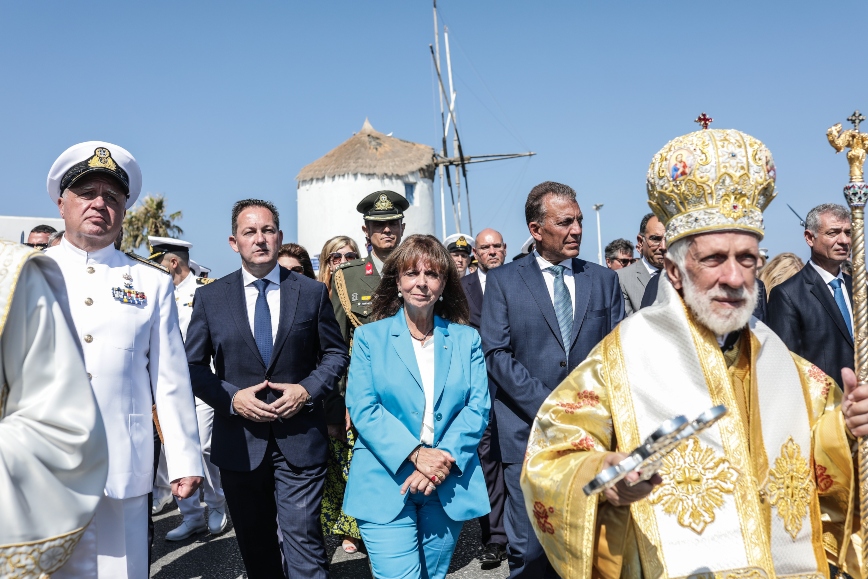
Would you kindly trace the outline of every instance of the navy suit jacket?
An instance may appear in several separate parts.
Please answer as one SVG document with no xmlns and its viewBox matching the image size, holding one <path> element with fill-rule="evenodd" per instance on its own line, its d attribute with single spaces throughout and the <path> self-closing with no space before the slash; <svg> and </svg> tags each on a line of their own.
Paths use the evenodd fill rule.
<svg viewBox="0 0 868 579">
<path fill-rule="evenodd" d="M 618 279 L 614 271 L 576 258 L 572 260 L 575 289 L 574 318 L 570 343 L 565 350 L 553 305 L 534 253 L 488 272 L 483 306 L 481 334 L 497 420 L 495 424 L 497 445 L 491 450 L 504 463 L 523 463 L 532 422 L 545 399 L 591 351 L 624 318 L 624 302 Z"/>
<path fill-rule="evenodd" d="M 761 321 L 766 322 L 768 309 L 767 305 L 768 297 L 764 283 L 760 280 L 756 279 L 758 298 L 756 307 L 752 315 Z M 640 309 L 652 305 L 656 299 L 658 291 L 660 277 L 661 273 L 652 277 L 646 287 L 641 303 Z"/>
<path fill-rule="evenodd" d="M 194 395 L 214 408 L 211 460 L 217 467 L 243 472 L 253 471 L 262 462 L 271 434 L 288 462 L 298 468 L 326 463 L 328 448 L 326 424 L 322 401 L 333 390 L 348 366 L 349 360 L 325 285 L 280 267 L 280 317 L 270 363 L 266 366 L 256 345 L 248 317 L 241 269 L 197 290 L 186 342 L 186 349 Z M 312 404 L 290 418 L 261 423 L 251 421 L 231 412 L 231 401 L 237 391 L 265 381 L 302 384 L 314 400 Z M 277 399 L 280 394 L 266 388 L 256 396 L 269 403 Z M 211 370 L 212 356 L 216 373 Z"/>
<path fill-rule="evenodd" d="M 462 277 L 460 282 L 466 296 L 470 313 L 469 324 L 478 331 L 481 329 L 481 315 L 483 303 L 483 292 L 477 271 L 469 275 Z"/>
<path fill-rule="evenodd" d="M 811 264 L 806 264 L 797 274 L 771 290 L 769 298 L 769 308 L 767 324 L 775 331 L 791 351 L 817 366 L 836 381 L 843 388 L 841 373 L 843 367 L 854 369 L 854 344 L 843 317 L 829 288 Z M 845 274 L 844 279 L 852 308 L 852 278 Z"/>
</svg>

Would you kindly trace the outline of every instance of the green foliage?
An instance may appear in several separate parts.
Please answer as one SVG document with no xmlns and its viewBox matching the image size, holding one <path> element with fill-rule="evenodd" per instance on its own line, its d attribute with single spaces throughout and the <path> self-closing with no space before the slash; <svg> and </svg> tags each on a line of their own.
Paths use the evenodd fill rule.
<svg viewBox="0 0 868 579">
<path fill-rule="evenodd" d="M 183 234 L 183 230 L 173 222 L 182 219 L 182 212 L 179 211 L 166 215 L 166 201 L 164 195 L 148 195 L 140 200 L 140 205 L 128 211 L 124 219 L 123 230 L 124 234 L 121 247 L 121 251 L 130 251 L 147 243 L 148 236 L 177 237 Z"/>
</svg>

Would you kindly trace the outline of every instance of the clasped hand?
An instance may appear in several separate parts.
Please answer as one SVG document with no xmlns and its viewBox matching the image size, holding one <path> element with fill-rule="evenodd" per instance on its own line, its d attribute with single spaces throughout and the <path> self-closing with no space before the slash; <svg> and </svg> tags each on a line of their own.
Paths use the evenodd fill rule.
<svg viewBox="0 0 868 579">
<path fill-rule="evenodd" d="M 450 453 L 436 449 L 422 447 L 413 461 L 417 469 L 408 476 L 401 488 L 401 495 L 405 494 L 408 490 L 412 493 L 423 492 L 426 496 L 431 494 L 448 476 L 455 461 Z M 413 456 L 407 458 L 413 460 Z"/>
<path fill-rule="evenodd" d="M 269 422 L 281 418 L 290 418 L 299 412 L 304 406 L 309 398 L 309 394 L 305 388 L 298 384 L 291 384 L 275 383 L 267 380 L 261 383 L 238 391 L 233 398 L 233 407 L 238 415 L 255 422 Z M 256 394 L 266 388 L 281 392 L 281 396 L 271 404 L 266 403 L 256 398 Z"/>
</svg>

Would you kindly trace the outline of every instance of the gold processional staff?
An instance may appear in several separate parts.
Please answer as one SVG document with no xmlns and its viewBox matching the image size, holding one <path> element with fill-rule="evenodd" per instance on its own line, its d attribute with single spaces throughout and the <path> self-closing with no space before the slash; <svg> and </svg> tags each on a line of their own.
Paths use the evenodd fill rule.
<svg viewBox="0 0 868 579">
<path fill-rule="evenodd" d="M 868 193 L 868 184 L 863 181 L 863 167 L 868 149 L 868 133 L 859 133 L 859 124 L 867 119 L 857 110 L 847 119 L 855 128 L 842 132 L 842 126 L 839 122 L 827 130 L 828 141 L 838 153 L 849 147 L 847 154 L 850 171 L 850 181 L 844 188 L 843 192 L 851 211 L 852 221 L 852 243 L 851 252 L 853 268 L 853 300 L 854 322 L 855 373 L 860 384 L 868 382 L 868 305 L 866 298 L 865 238 L 864 233 L 864 210 Z M 863 436 L 858 439 L 859 510 L 860 514 L 862 546 L 861 577 L 868 577 L 866 566 L 868 559 L 868 437 Z"/>
</svg>

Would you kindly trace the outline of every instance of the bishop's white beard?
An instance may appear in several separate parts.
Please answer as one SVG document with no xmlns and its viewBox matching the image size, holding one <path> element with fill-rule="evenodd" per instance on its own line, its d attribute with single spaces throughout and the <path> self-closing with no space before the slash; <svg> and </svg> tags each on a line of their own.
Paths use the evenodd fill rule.
<svg viewBox="0 0 868 579">
<path fill-rule="evenodd" d="M 704 293 L 698 290 L 691 280 L 689 275 L 685 272 L 682 276 L 683 282 L 683 297 L 685 302 L 698 322 L 709 329 L 717 336 L 724 336 L 734 331 L 739 330 L 747 324 L 756 306 L 758 298 L 758 288 L 755 283 L 751 293 L 744 287 L 737 290 L 723 286 L 718 286 L 711 290 Z M 731 308 L 721 311 L 715 309 L 713 299 L 720 297 L 740 300 L 745 299 L 745 304 L 738 308 Z"/>
</svg>

